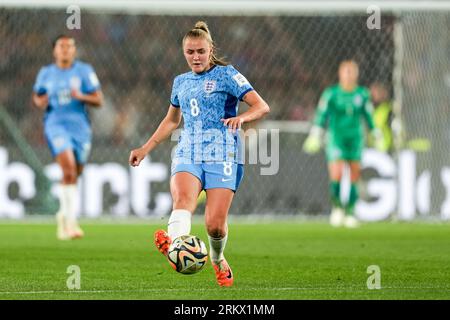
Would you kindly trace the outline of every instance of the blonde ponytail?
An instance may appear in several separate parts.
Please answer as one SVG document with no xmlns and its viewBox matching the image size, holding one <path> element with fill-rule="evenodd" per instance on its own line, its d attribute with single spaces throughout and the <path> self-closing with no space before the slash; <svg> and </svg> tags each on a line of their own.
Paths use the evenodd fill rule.
<svg viewBox="0 0 450 320">
<path fill-rule="evenodd" d="M 194 28 L 192 29 L 200 29 L 204 31 L 208 34 L 210 35 L 210 32 L 208 27 L 206 23 L 207 22 L 202 21 L 198 21 L 197 23 L 196 21 Z"/>
</svg>

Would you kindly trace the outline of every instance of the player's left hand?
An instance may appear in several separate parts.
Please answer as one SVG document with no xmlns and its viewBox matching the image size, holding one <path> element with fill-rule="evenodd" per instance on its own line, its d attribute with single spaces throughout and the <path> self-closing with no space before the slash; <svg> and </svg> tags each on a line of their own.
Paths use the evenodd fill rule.
<svg viewBox="0 0 450 320">
<path fill-rule="evenodd" d="M 224 124 L 224 125 L 228 127 L 230 131 L 234 132 L 233 133 L 240 129 L 241 129 L 243 122 L 244 124 L 244 119 L 240 118 L 242 117 L 236 116 L 238 117 L 234 117 L 225 119 L 221 119 L 221 120 Z"/>
</svg>

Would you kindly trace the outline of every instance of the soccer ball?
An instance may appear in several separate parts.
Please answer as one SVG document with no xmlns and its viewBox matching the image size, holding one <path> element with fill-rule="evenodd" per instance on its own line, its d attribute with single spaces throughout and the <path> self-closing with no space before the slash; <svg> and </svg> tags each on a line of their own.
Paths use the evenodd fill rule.
<svg viewBox="0 0 450 320">
<path fill-rule="evenodd" d="M 206 263 L 208 258 L 208 253 L 204 242 L 196 236 L 190 235 L 185 235 L 175 239 L 169 247 L 167 258 L 172 267 L 178 272 L 184 274 L 192 274 L 196 273 L 202 269 Z"/>
</svg>

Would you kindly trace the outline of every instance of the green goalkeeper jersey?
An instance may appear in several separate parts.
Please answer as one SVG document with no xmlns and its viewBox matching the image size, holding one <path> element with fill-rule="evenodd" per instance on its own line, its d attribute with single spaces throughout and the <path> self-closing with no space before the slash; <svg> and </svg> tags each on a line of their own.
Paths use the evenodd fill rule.
<svg viewBox="0 0 450 320">
<path fill-rule="evenodd" d="M 361 120 L 364 119 L 370 131 L 374 129 L 374 122 L 372 117 L 373 107 L 370 98 L 370 93 L 365 87 L 358 86 L 351 92 L 344 91 L 339 85 L 334 85 L 326 89 L 321 96 L 315 117 L 314 124 L 325 129 L 328 121 L 328 135 L 333 141 L 346 140 L 350 139 L 355 140 L 359 139 L 364 140 L 364 132 L 363 125 Z"/>
</svg>

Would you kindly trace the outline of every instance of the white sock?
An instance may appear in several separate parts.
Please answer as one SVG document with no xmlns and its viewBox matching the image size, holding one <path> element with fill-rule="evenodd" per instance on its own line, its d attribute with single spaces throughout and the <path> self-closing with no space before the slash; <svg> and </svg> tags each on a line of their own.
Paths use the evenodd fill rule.
<svg viewBox="0 0 450 320">
<path fill-rule="evenodd" d="M 76 213 L 76 203 L 78 195 L 78 190 L 76 184 L 66 184 L 61 186 L 61 206 L 62 212 L 66 219 L 69 224 L 75 224 L 77 220 Z"/>
<path fill-rule="evenodd" d="M 180 209 L 174 209 L 171 214 L 168 223 L 168 234 L 172 240 L 173 240 L 183 235 L 189 235 L 191 230 L 191 220 L 192 214 L 188 210 Z"/>
<path fill-rule="evenodd" d="M 65 217 L 67 216 L 68 204 L 66 193 L 65 191 L 64 193 L 65 185 L 60 184 L 59 201 L 59 210 L 57 214 L 61 215 Z"/>
<path fill-rule="evenodd" d="M 208 235 L 209 242 L 210 246 L 210 253 L 211 261 L 216 264 L 220 262 L 220 261 L 224 259 L 224 255 L 223 254 L 227 241 L 228 235 L 226 235 L 222 238 L 214 238 Z"/>
</svg>

